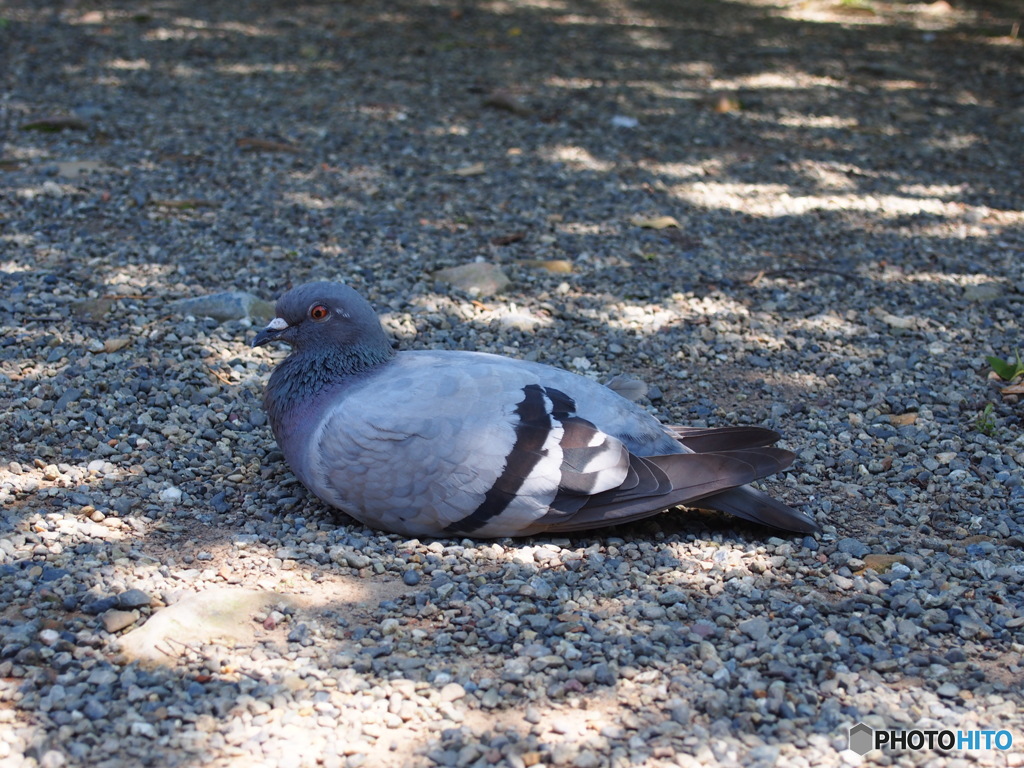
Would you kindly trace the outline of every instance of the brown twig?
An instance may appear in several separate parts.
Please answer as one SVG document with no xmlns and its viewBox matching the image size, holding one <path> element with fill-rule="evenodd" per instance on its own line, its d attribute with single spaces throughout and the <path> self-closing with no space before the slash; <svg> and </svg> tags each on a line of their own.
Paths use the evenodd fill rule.
<svg viewBox="0 0 1024 768">
<path fill-rule="evenodd" d="M 211 368 L 210 371 L 219 381 L 226 385 L 233 385 L 233 382 L 225 375 L 215 369 Z"/>
</svg>

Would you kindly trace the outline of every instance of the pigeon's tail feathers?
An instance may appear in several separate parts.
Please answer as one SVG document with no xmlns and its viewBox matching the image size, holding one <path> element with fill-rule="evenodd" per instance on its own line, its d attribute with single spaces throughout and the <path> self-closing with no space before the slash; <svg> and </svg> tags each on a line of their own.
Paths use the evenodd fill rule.
<svg viewBox="0 0 1024 768">
<path fill-rule="evenodd" d="M 772 447 L 763 447 L 754 449 L 733 450 L 728 452 L 729 456 L 745 461 L 751 465 L 755 479 L 765 477 L 783 471 L 791 465 L 797 456 L 793 452 L 783 449 Z"/>
<path fill-rule="evenodd" d="M 667 431 L 680 442 L 684 447 L 697 453 L 729 451 L 758 448 L 772 445 L 781 439 L 781 435 L 773 430 L 761 427 L 747 426 L 704 428 L 677 426 L 670 426 Z"/>
<path fill-rule="evenodd" d="M 536 521 L 535 532 L 571 532 L 611 526 L 646 518 L 672 507 L 693 502 L 750 482 L 758 477 L 754 466 L 744 456 L 725 453 L 693 453 L 650 457 L 644 458 L 631 456 L 631 469 L 641 480 L 631 489 L 618 488 L 590 496 L 581 504 L 573 504 L 571 498 L 557 501 L 551 506 L 557 510 L 570 510 L 576 506 L 576 512 L 567 516 L 564 511 L 550 513 Z"/>
<path fill-rule="evenodd" d="M 629 481 L 618 488 L 588 497 L 569 494 L 561 495 L 552 506 L 553 511 L 538 521 L 533 532 L 568 533 L 622 524 L 650 517 L 669 508 L 683 505 L 720 510 L 752 522 L 787 531 L 810 533 L 818 530 L 816 523 L 808 517 L 746 484 L 786 468 L 794 459 L 792 452 L 772 447 L 715 453 L 676 454 L 643 458 L 631 456 Z"/>
<path fill-rule="evenodd" d="M 731 489 L 702 499 L 695 506 L 721 511 L 752 522 L 787 531 L 801 533 L 814 533 L 820 531 L 818 524 L 808 515 L 792 508 L 760 491 L 750 486 L 744 486 Z"/>
</svg>

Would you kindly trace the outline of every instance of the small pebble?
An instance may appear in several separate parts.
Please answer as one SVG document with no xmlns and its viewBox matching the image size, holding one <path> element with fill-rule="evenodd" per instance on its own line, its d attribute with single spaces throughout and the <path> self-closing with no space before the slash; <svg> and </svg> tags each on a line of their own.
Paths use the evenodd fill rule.
<svg viewBox="0 0 1024 768">
<path fill-rule="evenodd" d="M 132 625 L 138 620 L 139 616 L 138 611 L 118 610 L 109 610 L 102 614 L 101 621 L 104 628 L 108 633 L 116 633 Z"/>
<path fill-rule="evenodd" d="M 152 598 L 144 591 L 137 589 L 131 589 L 118 595 L 117 600 L 119 608 L 128 610 L 150 606 Z"/>
</svg>

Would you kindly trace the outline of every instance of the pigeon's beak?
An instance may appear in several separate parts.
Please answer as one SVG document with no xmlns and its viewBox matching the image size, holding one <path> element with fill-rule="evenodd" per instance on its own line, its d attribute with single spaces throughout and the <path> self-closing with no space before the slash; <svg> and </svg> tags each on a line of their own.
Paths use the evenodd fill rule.
<svg viewBox="0 0 1024 768">
<path fill-rule="evenodd" d="M 251 346 L 256 347 L 264 345 L 272 341 L 280 339 L 290 327 L 286 321 L 279 317 L 275 317 L 263 330 L 261 330 L 253 340 Z"/>
</svg>

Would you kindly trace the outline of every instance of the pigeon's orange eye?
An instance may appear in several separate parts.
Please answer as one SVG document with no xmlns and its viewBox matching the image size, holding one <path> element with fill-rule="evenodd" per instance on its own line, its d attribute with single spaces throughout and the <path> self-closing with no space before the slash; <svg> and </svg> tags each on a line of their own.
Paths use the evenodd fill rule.
<svg viewBox="0 0 1024 768">
<path fill-rule="evenodd" d="M 318 322 L 326 320 L 330 315 L 330 310 L 324 305 L 318 304 L 310 307 L 309 314 L 310 318 Z"/>
</svg>

